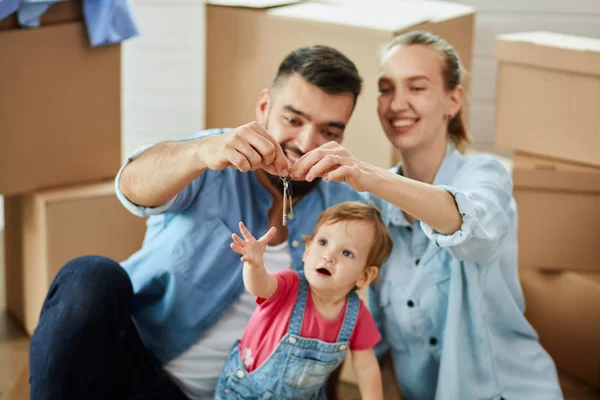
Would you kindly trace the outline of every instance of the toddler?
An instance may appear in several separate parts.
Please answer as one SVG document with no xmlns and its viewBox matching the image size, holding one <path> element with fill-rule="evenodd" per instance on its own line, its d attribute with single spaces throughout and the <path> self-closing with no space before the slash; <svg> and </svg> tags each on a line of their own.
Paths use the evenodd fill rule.
<svg viewBox="0 0 600 400">
<path fill-rule="evenodd" d="M 242 256 L 244 285 L 251 294 L 257 297 L 257 305 L 241 340 L 234 345 L 217 384 L 215 399 L 314 399 L 325 398 L 323 388 L 329 376 L 344 360 L 347 350 L 351 351 L 353 365 L 362 399 L 383 399 L 380 369 L 372 348 L 382 339 L 370 312 L 354 291 L 365 287 L 376 278 L 379 268 L 389 256 L 393 246 L 390 234 L 377 208 L 357 202 L 344 202 L 325 210 L 319 217 L 313 234 L 305 239 L 306 247 L 303 257 L 304 267 L 302 273 L 291 269 L 272 274 L 268 273 L 263 262 L 264 250 L 276 231 L 273 227 L 257 241 L 240 222 L 241 238 L 234 233 L 231 248 Z"/>
</svg>

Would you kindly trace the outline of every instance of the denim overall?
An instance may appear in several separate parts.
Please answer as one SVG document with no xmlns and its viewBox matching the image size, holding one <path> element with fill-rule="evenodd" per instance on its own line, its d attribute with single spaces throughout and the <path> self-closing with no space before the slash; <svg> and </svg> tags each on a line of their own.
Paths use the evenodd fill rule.
<svg viewBox="0 0 600 400">
<path fill-rule="evenodd" d="M 276 349 L 257 369 L 250 373 L 246 370 L 239 353 L 239 341 L 234 344 L 216 387 L 215 400 L 237 400 L 296 399 L 308 400 L 327 399 L 323 389 L 329 376 L 344 361 L 349 344 L 349 339 L 355 325 L 358 314 L 360 303 L 358 296 L 353 291 L 349 296 L 342 327 L 335 343 L 327 343 L 317 339 L 308 339 L 300 336 L 309 288 L 304 275 L 300 274 L 299 290 L 286 335 L 282 338 Z"/>
</svg>

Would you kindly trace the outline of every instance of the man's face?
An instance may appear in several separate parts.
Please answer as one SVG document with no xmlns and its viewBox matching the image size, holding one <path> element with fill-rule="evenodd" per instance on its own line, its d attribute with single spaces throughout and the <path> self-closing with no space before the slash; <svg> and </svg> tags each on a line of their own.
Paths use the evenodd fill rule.
<svg viewBox="0 0 600 400">
<path fill-rule="evenodd" d="M 353 111 L 355 101 L 353 93 L 329 94 L 311 84 L 298 75 L 292 74 L 281 82 L 270 91 L 263 91 L 257 109 L 257 120 L 281 146 L 291 165 L 304 154 L 330 141 L 342 142 L 344 132 Z M 293 181 L 292 186 L 294 196 L 303 196 L 318 184 L 318 179 L 311 182 L 301 181 Z M 281 189 L 282 187 L 279 177 L 267 174 L 271 182 Z"/>
</svg>

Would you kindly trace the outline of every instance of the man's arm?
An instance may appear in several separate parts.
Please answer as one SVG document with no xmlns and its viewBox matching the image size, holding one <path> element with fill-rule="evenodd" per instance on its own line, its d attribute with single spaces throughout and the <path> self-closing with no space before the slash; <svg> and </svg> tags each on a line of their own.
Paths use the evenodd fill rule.
<svg viewBox="0 0 600 400">
<path fill-rule="evenodd" d="M 126 198 L 135 204 L 146 207 L 154 207 L 164 204 L 173 198 L 207 169 L 203 161 L 202 153 L 209 144 L 211 136 L 182 142 L 163 142 L 151 147 L 130 163 L 123 170 L 119 182 L 119 188 Z"/>
<path fill-rule="evenodd" d="M 374 352 L 371 348 L 366 350 L 356 351 L 352 351 L 352 365 L 356 375 L 362 400 L 383 400 L 383 391 L 380 367 Z"/>
<path fill-rule="evenodd" d="M 215 135 L 193 140 L 178 142 L 163 142 L 148 149 L 123 169 L 118 184 L 120 190 L 127 199 L 140 206 L 151 207 L 162 205 L 170 200 L 207 169 L 220 170 L 232 166 L 243 172 L 261 168 L 271 173 L 287 176 L 289 167 L 283 151 L 279 145 L 256 121 L 220 135 Z"/>
</svg>

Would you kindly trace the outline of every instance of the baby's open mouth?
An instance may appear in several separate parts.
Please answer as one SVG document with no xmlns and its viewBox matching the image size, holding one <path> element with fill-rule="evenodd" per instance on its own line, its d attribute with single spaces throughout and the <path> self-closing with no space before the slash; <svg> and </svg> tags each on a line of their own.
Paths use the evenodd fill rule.
<svg viewBox="0 0 600 400">
<path fill-rule="evenodd" d="M 325 268 L 319 268 L 315 271 L 321 275 L 327 276 L 331 276 L 331 272 Z"/>
</svg>

